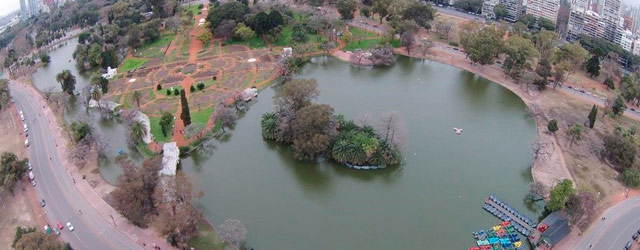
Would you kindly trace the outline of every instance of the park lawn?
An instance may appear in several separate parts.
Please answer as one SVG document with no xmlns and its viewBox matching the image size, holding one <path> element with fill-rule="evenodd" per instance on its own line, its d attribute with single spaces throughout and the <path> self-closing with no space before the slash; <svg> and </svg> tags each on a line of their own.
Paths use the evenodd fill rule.
<svg viewBox="0 0 640 250">
<path fill-rule="evenodd" d="M 148 92 L 148 93 L 150 100 L 156 99 L 155 98 L 154 88 L 150 88 Z"/>
<path fill-rule="evenodd" d="M 274 44 L 277 46 L 285 46 L 290 45 L 290 40 L 292 32 L 292 30 L 290 26 L 284 26 L 281 34 L 278 38 L 278 41 Z"/>
<path fill-rule="evenodd" d="M 151 158 L 157 155 L 156 154 L 156 153 L 150 150 L 147 144 L 141 142 L 137 144 L 136 147 L 139 153 L 143 155 L 146 158 Z"/>
<path fill-rule="evenodd" d="M 367 31 L 363 29 L 355 27 L 349 27 L 349 31 L 351 32 L 353 37 L 357 37 L 370 38 L 377 37 L 377 35 L 373 33 Z"/>
<path fill-rule="evenodd" d="M 352 41 L 346 44 L 346 46 L 342 49 L 345 51 L 352 51 L 358 49 L 365 50 L 374 48 L 380 46 L 384 45 L 383 40 L 382 38 L 374 38 L 370 39 L 364 39 L 360 41 Z M 399 40 L 394 40 L 390 42 L 390 45 L 395 48 L 400 47 L 401 45 Z"/>
<path fill-rule="evenodd" d="M 213 112 L 214 108 L 212 107 L 207 107 L 202 109 L 201 109 L 191 113 L 191 119 L 192 123 L 196 123 L 207 124 L 210 117 Z"/>
<path fill-rule="evenodd" d="M 249 49 L 257 49 L 266 48 L 267 46 L 265 42 L 262 38 L 258 36 L 255 36 L 248 40 L 249 41 L 231 40 L 226 42 L 226 45 L 245 45 L 249 47 L 251 48 Z"/>
<path fill-rule="evenodd" d="M 243 90 L 245 88 L 251 87 L 249 86 L 252 82 L 253 74 L 252 72 L 247 72 L 247 74 L 241 86 L 242 86 Z"/>
<path fill-rule="evenodd" d="M 164 57 L 164 51 L 172 40 L 173 40 L 175 36 L 168 32 L 163 34 L 162 34 L 160 38 L 155 41 L 148 43 L 144 43 L 140 48 L 136 49 L 135 55 L 139 57 L 151 58 Z"/>
<path fill-rule="evenodd" d="M 169 131 L 167 131 L 168 134 L 166 138 L 162 133 L 162 130 L 160 124 L 159 125 L 160 117 L 158 116 L 150 116 L 149 118 L 150 120 L 151 132 L 156 142 L 166 142 L 170 140 L 171 139 L 170 130 L 171 126 L 173 123 L 169 125 Z"/>
<path fill-rule="evenodd" d="M 124 96 L 125 96 L 124 101 L 124 107 L 128 109 L 132 109 L 133 105 L 132 106 L 130 102 L 131 100 L 129 99 L 133 99 L 132 96 L 133 92 L 128 92 L 130 93 L 125 93 Z"/>
<path fill-rule="evenodd" d="M 193 16 L 199 15 L 197 14 L 200 12 L 202 11 L 197 7 L 199 7 L 198 4 L 194 4 L 194 5 L 189 6 L 185 8 L 184 9 L 185 12 L 192 12 Z"/>
<path fill-rule="evenodd" d="M 195 249 L 212 249 L 214 250 L 225 249 L 225 244 L 222 242 L 218 242 L 217 239 L 215 230 L 209 225 L 204 225 L 200 224 L 198 227 L 198 236 L 192 238 L 187 241 L 187 245 Z"/>
<path fill-rule="evenodd" d="M 180 50 L 181 55 L 186 56 L 190 55 L 189 54 L 188 50 L 190 42 L 190 37 L 188 36 L 187 35 L 186 39 L 182 40 L 182 44 Z"/>
<path fill-rule="evenodd" d="M 120 67 L 119 71 L 122 72 L 127 72 L 131 70 L 136 69 L 140 67 L 145 63 L 149 60 L 148 59 L 142 58 L 128 58 L 126 59 L 125 59 Z"/>
<path fill-rule="evenodd" d="M 168 97 L 172 97 L 179 98 L 180 95 L 179 94 L 177 95 L 174 94 L 174 89 L 178 89 L 178 91 L 179 91 L 183 88 L 179 86 L 181 85 L 173 85 L 175 86 L 171 86 L 166 88 L 163 87 L 161 90 L 157 90 L 156 88 L 156 92 L 160 94 Z M 167 95 L 167 89 L 171 89 L 171 94 L 169 95 Z"/>
</svg>

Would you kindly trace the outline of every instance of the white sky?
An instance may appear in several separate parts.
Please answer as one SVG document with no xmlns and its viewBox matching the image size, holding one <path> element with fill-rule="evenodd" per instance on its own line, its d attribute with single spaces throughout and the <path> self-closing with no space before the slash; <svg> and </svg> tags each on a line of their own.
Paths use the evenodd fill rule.
<svg viewBox="0 0 640 250">
<path fill-rule="evenodd" d="M 0 0 L 0 17 L 4 16 L 16 10 L 19 10 L 20 8 L 20 0 Z M 640 0 L 636 0 L 639 1 L 640 1 Z"/>
</svg>

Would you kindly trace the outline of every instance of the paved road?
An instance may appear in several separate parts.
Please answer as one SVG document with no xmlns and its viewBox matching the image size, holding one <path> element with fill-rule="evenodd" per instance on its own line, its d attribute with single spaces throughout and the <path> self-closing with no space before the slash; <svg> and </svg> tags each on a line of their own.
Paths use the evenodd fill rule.
<svg viewBox="0 0 640 250">
<path fill-rule="evenodd" d="M 632 240 L 632 236 L 640 227 L 640 197 L 630 198 L 607 210 L 604 214 L 605 220 L 597 220 L 572 249 L 579 250 L 589 249 L 589 246 L 592 245 L 591 249 L 604 250 L 619 250 L 623 249 L 627 242 Z"/>
<path fill-rule="evenodd" d="M 15 101 L 16 107 L 24 113 L 29 130 L 28 137 L 30 144 L 27 151 L 33 170 L 37 184 L 35 188 L 39 199 L 44 199 L 47 204 L 44 208 L 49 224 L 53 227 L 59 220 L 63 225 L 69 220 L 76 229 L 70 233 L 66 228 L 60 231 L 63 240 L 70 243 L 74 249 L 140 249 L 142 248 L 121 232 L 112 224 L 97 213 L 83 197 L 75 187 L 70 173 L 65 170 L 56 151 L 56 144 L 49 131 L 49 122 L 44 117 L 43 109 L 29 94 L 25 89 L 12 83 L 10 87 L 11 94 Z M 37 228 L 43 230 L 43 224 Z"/>
<path fill-rule="evenodd" d="M 480 15 L 475 15 L 469 14 L 465 12 L 456 10 L 453 8 L 449 8 L 436 6 L 432 6 L 436 9 L 437 9 L 438 13 L 441 13 L 466 19 L 483 21 L 484 19 L 485 18 Z"/>
<path fill-rule="evenodd" d="M 594 96 L 586 92 L 584 93 L 578 90 L 569 88 L 565 86 L 559 87 L 556 87 L 566 94 L 578 97 L 589 102 L 600 106 L 604 106 L 605 102 L 600 96 Z M 629 107 L 624 111 L 623 115 L 631 118 L 636 120 L 640 120 L 640 113 L 639 109 Z"/>
</svg>

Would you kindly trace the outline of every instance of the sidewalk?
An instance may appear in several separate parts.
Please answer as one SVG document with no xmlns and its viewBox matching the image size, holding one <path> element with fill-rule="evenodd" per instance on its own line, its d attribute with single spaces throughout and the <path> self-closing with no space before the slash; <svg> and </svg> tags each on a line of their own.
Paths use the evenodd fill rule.
<svg viewBox="0 0 640 250">
<path fill-rule="evenodd" d="M 125 218 L 119 214 L 116 210 L 103 200 L 96 190 L 91 187 L 87 181 L 79 181 L 74 184 L 83 197 L 94 209 L 105 220 L 111 224 L 115 224 L 119 231 L 126 235 L 133 241 L 139 243 L 142 247 L 142 243 L 146 243 L 148 248 L 151 249 L 151 245 L 155 243 L 163 249 L 175 249 L 166 242 L 166 240 L 150 228 L 144 229 L 138 227 L 132 224 Z M 77 180 L 82 180 L 81 175 L 75 165 L 67 159 L 67 143 L 62 134 L 59 126 L 56 123 L 55 126 L 49 126 L 50 131 L 56 145 L 58 155 L 62 160 L 62 164 L 67 171 Z M 23 88 L 28 91 L 35 101 L 44 107 L 44 113 L 49 121 L 57 121 L 56 116 L 46 103 L 42 96 L 31 86 L 25 84 L 18 80 L 16 81 L 11 81 L 13 85 Z"/>
</svg>

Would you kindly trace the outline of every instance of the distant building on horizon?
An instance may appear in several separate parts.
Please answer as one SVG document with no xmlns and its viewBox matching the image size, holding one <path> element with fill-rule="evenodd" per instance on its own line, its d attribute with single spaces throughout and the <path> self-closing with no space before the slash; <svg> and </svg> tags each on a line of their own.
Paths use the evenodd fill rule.
<svg viewBox="0 0 640 250">
<path fill-rule="evenodd" d="M 25 0 L 20 0 L 20 8 L 21 6 L 20 12 L 20 16 L 21 20 L 25 20 L 30 16 L 26 4 Z"/>
</svg>

